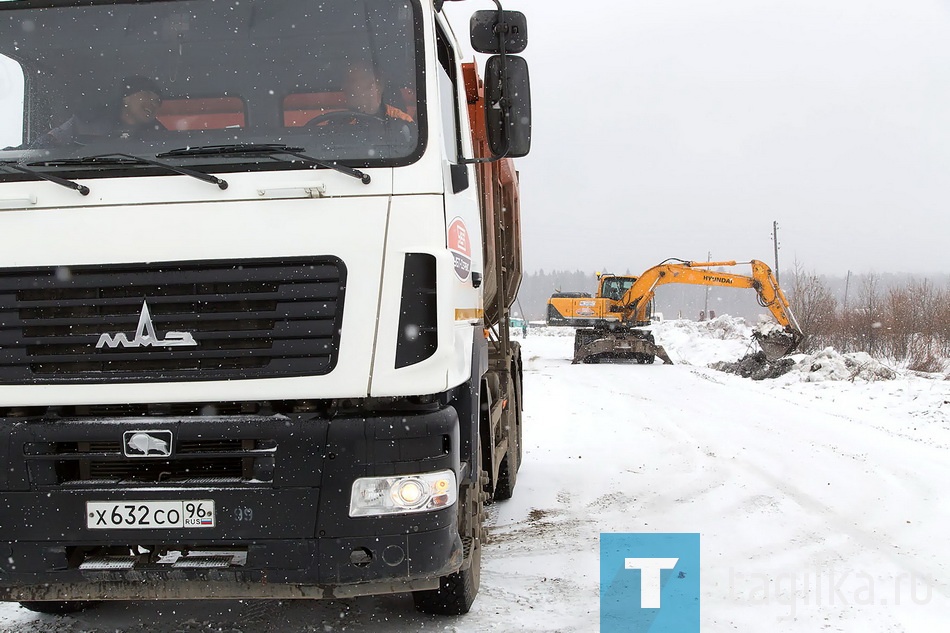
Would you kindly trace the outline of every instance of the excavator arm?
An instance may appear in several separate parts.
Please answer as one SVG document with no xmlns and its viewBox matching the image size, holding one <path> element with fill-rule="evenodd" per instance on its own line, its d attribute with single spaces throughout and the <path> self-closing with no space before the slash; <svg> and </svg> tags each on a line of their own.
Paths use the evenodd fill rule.
<svg viewBox="0 0 950 633">
<path fill-rule="evenodd" d="M 760 305 L 769 309 L 781 326 L 795 329 L 799 329 L 786 298 L 769 266 L 758 260 L 751 260 L 752 276 L 707 270 L 713 267 L 736 266 L 737 261 L 664 263 L 645 271 L 619 301 L 618 311 L 622 313 L 622 321 L 631 325 L 640 325 L 648 323 L 647 308 L 658 286 L 671 283 L 756 289 Z"/>
<path fill-rule="evenodd" d="M 658 286 L 673 283 L 755 289 L 760 305 L 768 309 L 783 331 L 756 332 L 757 342 L 769 358 L 776 358 L 792 352 L 801 342 L 803 334 L 791 310 L 789 303 L 776 278 L 768 265 L 758 260 L 750 260 L 752 276 L 709 270 L 714 267 L 728 267 L 739 265 L 734 261 L 663 263 L 644 272 L 630 288 L 621 300 L 618 309 L 622 313 L 621 321 L 630 327 L 648 323 L 647 308 Z"/>
</svg>

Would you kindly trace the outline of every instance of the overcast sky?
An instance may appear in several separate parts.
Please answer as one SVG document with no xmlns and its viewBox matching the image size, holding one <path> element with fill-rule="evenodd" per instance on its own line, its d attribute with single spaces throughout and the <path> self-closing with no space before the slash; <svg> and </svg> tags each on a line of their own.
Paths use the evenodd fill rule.
<svg viewBox="0 0 950 633">
<path fill-rule="evenodd" d="M 950 273 L 950 4 L 948 0 L 603 0 L 585 3 L 563 0 L 503 0 L 504 6 L 527 14 L 534 128 L 531 154 L 520 161 L 526 270 L 577 269 L 639 272 L 666 258 L 760 259 L 773 264 L 772 221 L 779 222 L 779 263 L 783 271 L 798 261 L 807 271 L 843 275 L 852 272 Z M 479 3 L 446 4 L 459 38 L 467 40 L 467 16 Z"/>
</svg>

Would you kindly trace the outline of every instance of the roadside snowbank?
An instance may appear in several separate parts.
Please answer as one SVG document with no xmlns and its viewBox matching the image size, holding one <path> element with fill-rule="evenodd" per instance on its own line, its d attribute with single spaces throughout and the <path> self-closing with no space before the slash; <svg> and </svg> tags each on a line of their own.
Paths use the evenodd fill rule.
<svg viewBox="0 0 950 633">
<path fill-rule="evenodd" d="M 898 372 L 863 352 L 859 352 L 842 354 L 830 347 L 813 354 L 796 358 L 796 364 L 792 371 L 804 382 L 819 382 L 829 380 L 848 380 L 853 381 L 857 379 L 869 381 L 882 380 L 892 380 L 898 377 Z"/>
<path fill-rule="evenodd" d="M 657 342 L 663 346 L 676 363 L 707 366 L 723 371 L 745 375 L 738 367 L 741 361 L 758 352 L 758 347 L 752 338 L 753 331 L 764 332 L 762 323 L 752 327 L 743 318 L 721 315 L 715 319 L 704 322 L 681 320 L 666 321 L 651 326 Z M 940 380 L 948 377 L 942 374 L 926 376 L 891 366 L 863 352 L 843 353 L 829 347 L 811 354 L 795 354 L 778 362 L 786 366 L 790 358 L 795 364 L 783 368 L 779 367 L 766 377 L 791 382 L 860 381 L 872 382 L 914 376 Z M 769 373 L 771 363 L 760 368 L 762 373 Z"/>
</svg>

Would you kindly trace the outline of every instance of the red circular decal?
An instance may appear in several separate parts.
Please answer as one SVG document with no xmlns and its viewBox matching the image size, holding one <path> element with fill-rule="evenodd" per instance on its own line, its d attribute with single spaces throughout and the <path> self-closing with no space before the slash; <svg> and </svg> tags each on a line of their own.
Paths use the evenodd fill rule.
<svg viewBox="0 0 950 633">
<path fill-rule="evenodd" d="M 451 222 L 448 229 L 448 248 L 453 255 L 455 271 L 460 280 L 465 281 L 470 277 L 471 271 L 471 247 L 469 233 L 464 223 L 461 218 L 456 217 Z"/>
</svg>

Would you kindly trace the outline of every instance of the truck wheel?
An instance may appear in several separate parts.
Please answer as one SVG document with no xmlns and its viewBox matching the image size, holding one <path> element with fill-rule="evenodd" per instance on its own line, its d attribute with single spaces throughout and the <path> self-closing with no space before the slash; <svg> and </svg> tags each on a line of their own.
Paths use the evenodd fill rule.
<svg viewBox="0 0 950 633">
<path fill-rule="evenodd" d="M 481 560 L 483 509 L 485 494 L 482 487 L 487 484 L 488 476 L 487 471 L 481 470 L 479 480 L 475 485 L 467 486 L 461 490 L 458 503 L 459 512 L 458 521 L 464 556 L 462 568 L 456 572 L 440 578 L 439 589 L 413 592 L 414 607 L 421 612 L 437 615 L 464 615 L 470 610 L 479 589 Z M 473 464 L 480 468 L 480 448 Z"/>
<path fill-rule="evenodd" d="M 496 485 L 492 499 L 494 501 L 503 501 L 512 498 L 517 475 L 516 467 L 512 468 L 509 464 L 515 460 L 510 459 L 512 447 L 509 443 L 509 452 L 503 459 L 499 467 L 498 481 Z"/>
<path fill-rule="evenodd" d="M 518 366 L 520 362 L 520 349 L 516 349 L 516 356 L 518 361 L 511 369 L 511 390 L 509 410 L 509 423 L 512 428 L 508 428 L 508 446 L 506 454 L 499 466 L 498 478 L 491 501 L 503 501 L 512 498 L 516 482 L 522 454 L 522 412 L 521 395 L 522 391 L 521 376 Z"/>
<path fill-rule="evenodd" d="M 99 601 L 21 601 L 19 604 L 24 608 L 31 611 L 39 613 L 55 615 L 64 615 L 72 613 L 76 613 L 97 605 Z"/>
<path fill-rule="evenodd" d="M 516 409 L 517 421 L 517 469 L 519 469 L 522 461 L 523 447 L 523 363 L 520 345 L 517 349 L 516 360 L 516 367 L 511 371 L 516 381 L 515 386 L 515 392 L 517 399 Z"/>
</svg>

